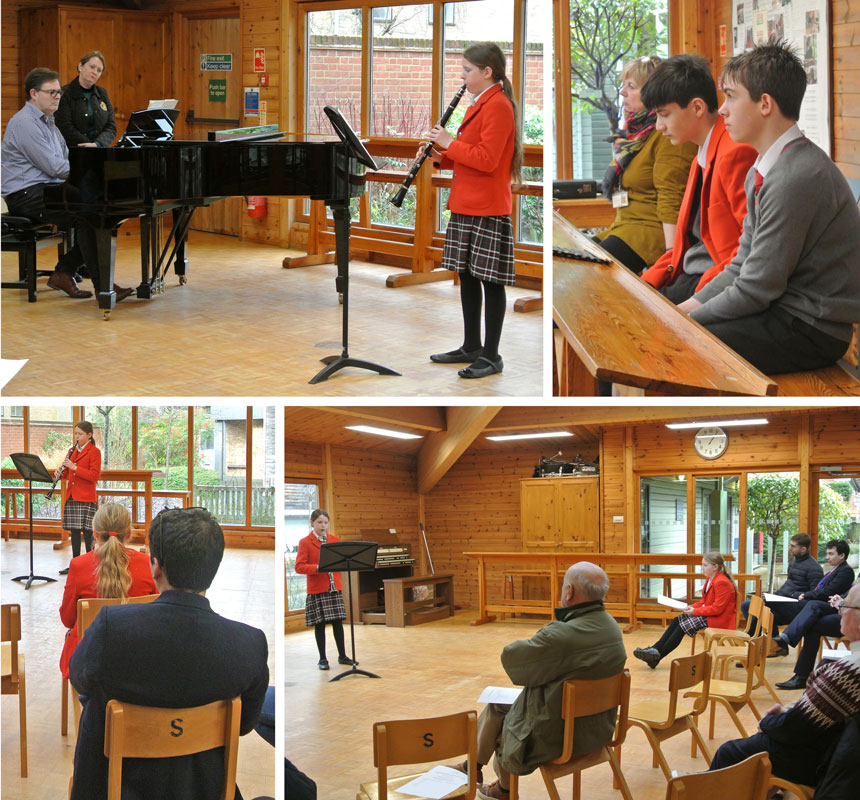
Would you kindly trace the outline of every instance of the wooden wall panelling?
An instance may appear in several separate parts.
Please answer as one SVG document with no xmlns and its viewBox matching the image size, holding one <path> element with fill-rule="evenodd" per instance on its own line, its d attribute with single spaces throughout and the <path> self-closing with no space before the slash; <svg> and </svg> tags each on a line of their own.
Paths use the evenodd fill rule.
<svg viewBox="0 0 860 800">
<path fill-rule="evenodd" d="M 602 515 L 602 533 L 603 551 L 608 552 L 628 552 L 628 526 L 635 526 L 637 522 L 628 520 L 627 480 L 625 462 L 625 427 L 614 427 L 603 430 L 600 454 L 600 467 Z M 614 516 L 621 516 L 624 521 L 619 523 L 613 522 Z"/>
<path fill-rule="evenodd" d="M 805 415 L 800 419 L 797 432 L 798 440 L 799 486 L 798 531 L 808 531 L 813 537 L 813 553 L 814 549 L 815 534 L 810 527 L 810 508 L 813 504 L 810 497 L 811 487 L 809 470 L 810 464 L 810 455 L 811 421 L 809 417 Z M 817 498 L 817 486 L 815 494 Z"/>
<path fill-rule="evenodd" d="M 834 160 L 846 176 L 860 179 L 860 0 L 833 0 L 831 7 L 832 35 L 831 39 L 833 63 L 831 73 L 834 122 Z"/>
<path fill-rule="evenodd" d="M 860 461 L 860 408 L 847 411 L 843 410 L 829 412 L 825 411 L 817 411 L 812 414 L 812 426 L 811 461 L 817 465 L 840 464 Z"/>
<path fill-rule="evenodd" d="M 304 478 L 323 479 L 325 475 L 325 468 L 324 445 L 320 444 L 303 442 L 292 440 L 288 436 L 285 440 L 285 462 L 284 473 L 286 478 Z"/>
</svg>

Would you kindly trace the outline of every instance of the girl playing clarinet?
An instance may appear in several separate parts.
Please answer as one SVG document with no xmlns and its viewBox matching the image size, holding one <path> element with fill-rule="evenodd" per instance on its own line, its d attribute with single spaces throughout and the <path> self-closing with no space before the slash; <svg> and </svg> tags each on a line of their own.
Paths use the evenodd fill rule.
<svg viewBox="0 0 860 800">
<path fill-rule="evenodd" d="M 62 528 L 70 531 L 73 558 L 80 555 L 82 532 L 87 553 L 92 550 L 92 521 L 97 509 L 96 486 L 101 470 L 101 453 L 93 441 L 93 425 L 85 420 L 76 424 L 74 430 L 75 445 L 68 453 L 62 464 L 60 478 L 68 480 L 64 500 Z M 67 574 L 69 569 L 60 570 L 60 574 Z"/>
<path fill-rule="evenodd" d="M 431 360 L 438 363 L 464 363 L 469 365 L 457 373 L 463 378 L 480 378 L 502 372 L 503 362 L 498 350 L 506 306 L 505 286 L 515 284 L 513 244 L 511 181 L 519 182 L 522 163 L 522 148 L 511 84 L 505 75 L 505 56 L 495 43 L 481 42 L 470 46 L 463 54 L 462 76 L 472 100 L 454 139 L 441 125 L 434 126 L 428 138 L 434 145 L 433 156 L 436 167 L 454 170 L 448 206 L 451 214 L 446 233 L 442 266 L 459 274 L 464 330 L 463 344 L 455 350 L 431 355 Z M 484 336 L 481 340 L 481 315 L 482 301 L 484 305 Z"/>
</svg>

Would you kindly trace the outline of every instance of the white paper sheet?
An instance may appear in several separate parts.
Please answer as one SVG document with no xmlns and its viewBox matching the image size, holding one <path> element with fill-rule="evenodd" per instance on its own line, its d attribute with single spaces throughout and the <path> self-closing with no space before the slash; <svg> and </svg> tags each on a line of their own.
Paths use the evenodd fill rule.
<svg viewBox="0 0 860 800">
<path fill-rule="evenodd" d="M 841 648 L 835 649 L 824 648 L 822 651 L 822 660 L 837 660 L 849 657 L 851 654 L 850 650 Z"/>
<path fill-rule="evenodd" d="M 458 770 L 443 766 L 437 766 L 426 773 L 400 787 L 399 792 L 405 794 L 437 800 L 452 792 L 467 783 L 467 776 Z"/>
<path fill-rule="evenodd" d="M 512 704 L 523 690 L 518 687 L 510 687 L 488 686 L 483 691 L 478 699 L 478 703 L 487 703 Z"/>
<path fill-rule="evenodd" d="M 798 600 L 794 598 L 782 596 L 774 594 L 767 593 L 763 593 L 763 597 L 766 601 L 775 602 L 798 602 Z"/>
<path fill-rule="evenodd" d="M 27 363 L 28 359 L 18 360 L 2 359 L 2 364 L 0 364 L 0 388 L 4 387 L 24 366 Z"/>
<path fill-rule="evenodd" d="M 684 602 L 675 600 L 665 595 L 659 594 L 657 597 L 658 604 L 677 609 L 684 610 L 687 608 L 688 604 Z"/>
</svg>

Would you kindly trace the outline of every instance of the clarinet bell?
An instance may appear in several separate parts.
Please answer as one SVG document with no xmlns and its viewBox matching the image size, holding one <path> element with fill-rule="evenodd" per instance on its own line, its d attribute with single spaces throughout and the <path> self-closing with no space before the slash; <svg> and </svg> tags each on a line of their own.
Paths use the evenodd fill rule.
<svg viewBox="0 0 860 800">
<path fill-rule="evenodd" d="M 409 189 L 409 187 L 401 186 L 397 193 L 390 198 L 390 203 L 396 207 L 400 208 L 402 205 L 405 199 Z"/>
</svg>

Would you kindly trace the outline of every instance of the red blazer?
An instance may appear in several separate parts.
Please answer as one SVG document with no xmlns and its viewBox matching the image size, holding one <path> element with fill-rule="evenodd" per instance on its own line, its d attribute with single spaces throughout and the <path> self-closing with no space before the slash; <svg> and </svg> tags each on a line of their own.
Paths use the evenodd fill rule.
<svg viewBox="0 0 860 800">
<path fill-rule="evenodd" d="M 75 447 L 69 459 L 76 464 L 77 469 L 73 471 L 65 467 L 60 478 L 67 479 L 66 493 L 64 502 L 70 499 L 82 502 L 97 502 L 96 485 L 100 475 L 101 465 L 101 452 L 91 440 L 80 452 Z"/>
<path fill-rule="evenodd" d="M 696 288 L 696 292 L 723 270 L 736 254 L 747 208 L 744 186 L 745 178 L 757 155 L 753 147 L 734 142 L 726 130 L 723 118 L 719 115 L 709 141 L 700 200 L 701 216 L 701 236 L 714 265 L 703 274 Z M 688 235 L 693 225 L 692 207 L 695 188 L 700 171 L 698 160 L 694 159 L 691 164 L 686 190 L 679 213 L 673 248 L 660 257 L 657 262 L 642 274 L 644 280 L 657 288 L 673 283 L 683 271 L 683 257 L 689 245 Z"/>
<path fill-rule="evenodd" d="M 498 84 L 486 90 L 475 105 L 469 107 L 457 132 L 457 138 L 451 142 L 437 166 L 453 170 L 453 179 L 447 207 L 452 212 L 477 216 L 510 215 L 512 210 L 511 187 L 511 167 L 514 150 L 515 122 L 513 106 Z"/>
<path fill-rule="evenodd" d="M 693 604 L 692 616 L 706 616 L 709 627 L 734 629 L 736 625 L 736 590 L 733 582 L 725 573 L 718 572 L 711 581 L 702 599 Z"/>
<path fill-rule="evenodd" d="M 71 560 L 65 586 L 60 612 L 62 622 L 68 628 L 61 656 L 60 667 L 62 675 L 67 678 L 69 674 L 69 661 L 80 640 L 77 633 L 77 600 L 97 597 L 96 590 L 98 558 L 94 549 Z M 133 579 L 127 596 L 135 597 L 156 594 L 157 590 L 151 574 L 149 556 L 133 549 L 126 548 L 129 555 L 129 571 Z"/>
<path fill-rule="evenodd" d="M 307 586 L 307 594 L 316 594 L 328 592 L 330 587 L 329 575 L 333 573 L 335 587 L 338 591 L 342 590 L 342 583 L 339 573 L 317 572 L 317 568 L 319 561 L 321 543 L 315 534 L 311 533 L 299 542 L 295 565 L 295 573 L 306 574 Z M 340 541 L 336 536 L 328 533 L 327 538 L 328 543 Z"/>
</svg>

